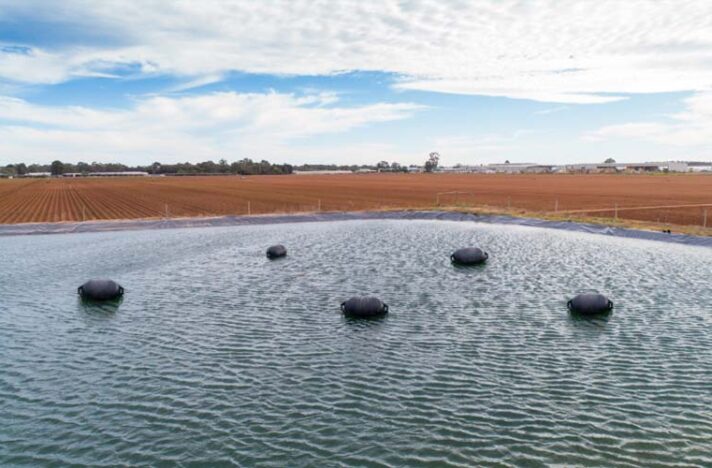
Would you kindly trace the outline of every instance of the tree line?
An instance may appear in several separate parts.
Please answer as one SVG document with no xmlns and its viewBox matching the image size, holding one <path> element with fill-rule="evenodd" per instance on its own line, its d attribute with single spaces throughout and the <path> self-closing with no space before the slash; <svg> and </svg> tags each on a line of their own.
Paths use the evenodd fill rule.
<svg viewBox="0 0 712 468">
<path fill-rule="evenodd" d="M 4 167 L 0 168 L 0 173 L 11 176 L 21 176 L 29 173 L 48 172 L 54 175 L 60 175 L 70 173 L 90 174 L 100 172 L 112 172 L 135 171 L 147 172 L 151 174 L 234 174 L 247 175 L 270 174 L 291 174 L 295 168 L 289 164 L 273 164 L 266 160 L 254 161 L 249 158 L 230 163 L 223 159 L 217 162 L 207 161 L 196 163 L 189 162 L 170 164 L 156 162 L 146 166 L 141 165 L 131 166 L 119 163 L 81 162 L 74 164 L 57 160 L 49 164 L 27 164 L 23 163 L 9 164 Z"/>
<path fill-rule="evenodd" d="M 88 174 L 102 172 L 140 171 L 158 175 L 226 174 L 253 175 L 267 175 L 290 174 L 296 171 L 341 170 L 355 171 L 361 169 L 368 169 L 385 172 L 407 172 L 407 166 L 394 162 L 382 161 L 374 165 L 304 164 L 300 165 L 282 164 L 275 164 L 265 160 L 254 161 L 248 157 L 231 163 L 224 159 L 215 162 L 211 160 L 197 163 L 186 162 L 170 164 L 155 162 L 149 165 L 141 165 L 131 166 L 119 163 L 82 162 L 70 163 L 57 160 L 49 164 L 27 164 L 23 163 L 9 164 L 0 168 L 0 174 L 8 176 L 21 176 L 31 173 L 47 172 L 53 175 L 60 175 L 70 173 Z"/>
</svg>

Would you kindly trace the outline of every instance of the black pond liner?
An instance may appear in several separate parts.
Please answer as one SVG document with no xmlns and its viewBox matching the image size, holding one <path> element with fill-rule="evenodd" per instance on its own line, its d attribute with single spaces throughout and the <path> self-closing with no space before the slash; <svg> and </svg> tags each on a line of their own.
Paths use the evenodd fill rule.
<svg viewBox="0 0 712 468">
<path fill-rule="evenodd" d="M 30 223 L 10 225 L 0 225 L 0 236 L 13 235 L 53 234 L 134 230 L 187 228 L 193 227 L 230 226 L 329 221 L 368 220 L 432 220 L 477 222 L 481 223 L 537 227 L 618 237 L 649 240 L 696 246 L 712 247 L 712 237 L 695 236 L 683 234 L 667 233 L 562 221 L 553 221 L 497 215 L 482 215 L 444 211 L 388 211 L 384 212 L 352 212 L 316 213 L 285 215 L 228 216 L 205 218 L 187 218 L 160 220 L 134 220 L 49 223 Z"/>
</svg>

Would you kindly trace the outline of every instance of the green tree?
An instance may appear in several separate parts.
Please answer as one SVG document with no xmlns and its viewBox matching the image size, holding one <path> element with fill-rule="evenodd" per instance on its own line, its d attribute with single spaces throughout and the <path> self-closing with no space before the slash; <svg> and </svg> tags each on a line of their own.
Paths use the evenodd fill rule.
<svg viewBox="0 0 712 468">
<path fill-rule="evenodd" d="M 50 170 L 51 174 L 57 176 L 57 175 L 61 175 L 64 171 L 64 165 L 61 161 L 57 160 L 56 160 L 52 162 L 50 166 Z"/>
<path fill-rule="evenodd" d="M 425 163 L 425 171 L 428 172 L 432 172 L 438 167 L 440 155 L 436 152 L 431 152 L 429 155 L 428 159 Z"/>
<path fill-rule="evenodd" d="M 90 166 L 88 163 L 79 161 L 76 165 L 76 171 L 83 174 L 86 174 L 90 172 Z"/>
<path fill-rule="evenodd" d="M 606 164 L 615 164 L 616 162 L 614 158 L 609 157 L 603 162 Z"/>
<path fill-rule="evenodd" d="M 387 171 L 390 167 L 389 163 L 386 161 L 380 161 L 376 166 L 377 170 L 382 171 Z"/>
</svg>

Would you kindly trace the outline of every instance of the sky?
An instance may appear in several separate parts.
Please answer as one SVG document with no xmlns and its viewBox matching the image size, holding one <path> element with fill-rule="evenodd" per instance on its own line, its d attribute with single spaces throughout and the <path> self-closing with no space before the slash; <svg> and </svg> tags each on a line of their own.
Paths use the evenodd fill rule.
<svg viewBox="0 0 712 468">
<path fill-rule="evenodd" d="M 471 0 L 375 1 L 328 0 L 249 1 L 67 0 L 60 1 L 0 0 L 0 163 L 99 162 L 122 162 L 129 165 L 244 158 L 292 163 L 374 164 L 382 160 L 421 165 L 432 151 L 439 152 L 442 165 L 512 162 L 566 163 L 603 161 L 610 156 L 620 162 L 667 160 L 712 160 L 712 2 L 708 0 L 646 1 Z"/>
</svg>

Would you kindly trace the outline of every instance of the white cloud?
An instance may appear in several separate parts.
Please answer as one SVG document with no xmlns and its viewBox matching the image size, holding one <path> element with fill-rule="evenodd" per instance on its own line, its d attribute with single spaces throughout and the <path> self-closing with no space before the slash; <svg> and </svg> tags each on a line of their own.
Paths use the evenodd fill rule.
<svg viewBox="0 0 712 468">
<path fill-rule="evenodd" d="M 118 161 L 129 163 L 144 163 L 156 159 L 166 162 L 179 161 L 194 161 L 224 157 L 231 159 L 248 156 L 291 162 L 314 161 L 314 155 L 326 152 L 308 147 L 310 136 L 345 132 L 371 123 L 397 120 L 409 117 L 423 106 L 407 103 L 379 103 L 354 107 L 339 107 L 337 97 L 328 93 L 300 95 L 273 93 L 246 93 L 225 92 L 191 97 L 172 98 L 159 96 L 137 100 L 130 109 L 99 110 L 76 106 L 57 107 L 36 105 L 18 98 L 0 97 L 0 136 L 0 161 L 13 162 L 19 159 L 46 162 L 57 158 L 72 162 L 81 160 Z M 332 155 L 331 161 L 344 161 L 341 151 Z"/>
<path fill-rule="evenodd" d="M 570 108 L 566 106 L 556 106 L 558 107 L 554 107 L 540 110 L 533 113 L 535 115 L 547 115 L 556 113 L 567 110 Z"/>
<path fill-rule="evenodd" d="M 699 93 L 683 100 L 685 111 L 669 116 L 666 122 L 658 122 L 644 121 L 605 126 L 584 135 L 584 140 L 591 141 L 599 141 L 613 139 L 642 140 L 659 144 L 683 147 L 699 147 L 708 148 L 712 153 L 712 92 Z"/>
<path fill-rule="evenodd" d="M 556 1 L 552 0 L 513 1 L 456 1 L 432 0 L 419 2 L 343 0 L 337 3 L 331 1 L 291 0 L 264 2 L 206 0 L 197 2 L 107 0 L 100 2 L 69 0 L 61 2 L 0 0 L 0 18 L 28 17 L 63 24 L 92 38 L 62 46 L 44 45 L 27 54 L 0 51 L 0 78 L 31 83 L 53 83 L 89 73 L 111 73 L 114 67 L 133 65 L 142 73 L 176 74 L 196 82 L 234 70 L 256 73 L 322 75 L 348 70 L 388 71 L 404 77 L 397 87 L 454 93 L 477 94 L 566 103 L 601 103 L 621 99 L 620 94 L 708 90 L 712 85 L 712 64 L 708 51 L 712 49 L 712 3 L 707 0 L 682 0 L 674 2 L 643 0 Z"/>
</svg>

